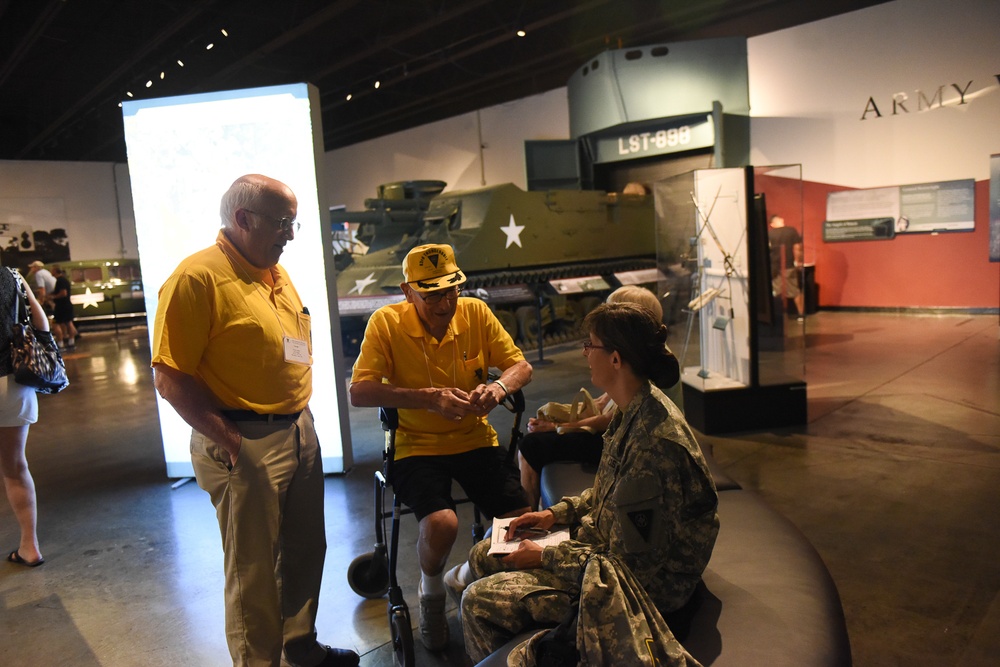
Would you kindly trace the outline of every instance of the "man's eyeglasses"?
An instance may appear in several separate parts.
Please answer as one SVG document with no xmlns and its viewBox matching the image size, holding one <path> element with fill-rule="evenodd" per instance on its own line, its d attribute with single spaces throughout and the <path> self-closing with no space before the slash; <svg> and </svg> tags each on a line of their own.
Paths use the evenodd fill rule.
<svg viewBox="0 0 1000 667">
<path fill-rule="evenodd" d="M 430 292 L 425 295 L 419 292 L 416 292 L 424 302 L 430 305 L 436 305 L 446 298 L 450 300 L 456 300 L 461 294 L 462 290 L 458 287 L 452 287 L 447 289 Z"/>
<path fill-rule="evenodd" d="M 589 340 L 584 340 L 582 343 L 585 353 L 589 353 L 593 349 L 599 349 L 607 351 L 612 351 L 612 349 L 608 347 L 602 345 L 598 345 L 593 343 Z"/>
<path fill-rule="evenodd" d="M 245 210 L 249 213 L 276 222 L 279 230 L 283 232 L 291 231 L 295 232 L 299 231 L 301 224 L 293 218 L 289 217 L 278 218 L 246 209 Z"/>
</svg>

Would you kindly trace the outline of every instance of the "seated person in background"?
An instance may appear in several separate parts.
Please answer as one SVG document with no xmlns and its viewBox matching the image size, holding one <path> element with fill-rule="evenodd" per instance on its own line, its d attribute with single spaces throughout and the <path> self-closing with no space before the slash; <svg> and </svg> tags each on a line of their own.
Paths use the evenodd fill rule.
<svg viewBox="0 0 1000 667">
<path fill-rule="evenodd" d="M 519 441 L 518 456 L 521 484 L 528 495 L 532 509 L 537 509 L 540 493 L 540 472 L 546 464 L 556 461 L 575 461 L 595 465 L 599 462 L 603 448 L 603 434 L 611 420 L 615 405 L 606 393 L 594 400 L 599 414 L 574 422 L 559 424 L 537 417 L 530 418 L 527 425 L 527 434 Z M 618 288 L 607 297 L 607 303 L 633 302 L 647 307 L 658 321 L 662 321 L 662 308 L 655 294 L 649 290 L 640 286 L 630 285 Z M 662 381 L 670 384 L 658 385 L 675 404 L 683 410 L 683 402 L 679 373 L 672 373 Z"/>
<path fill-rule="evenodd" d="M 519 390 L 531 380 L 532 368 L 484 301 L 458 296 L 466 278 L 455 262 L 452 246 L 432 244 L 413 247 L 403 261 L 405 301 L 380 308 L 370 318 L 353 371 L 349 394 L 354 407 L 394 407 L 399 409 L 393 482 L 395 495 L 416 514 L 419 525 L 417 552 L 421 575 L 419 585 L 421 641 L 429 651 L 443 650 L 449 641 L 445 609 L 446 595 L 442 573 L 457 535 L 458 523 L 451 491 L 453 479 L 488 517 L 517 515 L 530 509 L 514 467 L 506 463 L 506 451 L 486 417 L 508 394 Z M 501 369 L 501 377 L 488 385 L 488 370 L 493 367 Z"/>
<path fill-rule="evenodd" d="M 462 591 L 461 610 L 466 649 L 475 664 L 529 626 L 560 623 L 580 597 L 581 572 L 590 554 L 609 553 L 625 563 L 663 615 L 682 607 L 693 593 L 710 558 L 719 528 L 717 490 L 700 447 L 679 409 L 653 383 L 652 379 L 676 370 L 677 362 L 665 347 L 666 329 L 647 308 L 631 303 L 603 304 L 586 316 L 589 338 L 584 345 L 593 384 L 605 390 L 618 407 L 604 436 L 605 448 L 593 487 L 544 510 L 521 515 L 511 522 L 508 536 L 528 528 L 549 529 L 556 524 L 569 525 L 571 539 L 543 549 L 526 538 L 514 552 L 502 558 L 488 555 L 489 539 L 473 546 L 468 563 L 449 573 L 449 587 L 454 595 Z"/>
</svg>

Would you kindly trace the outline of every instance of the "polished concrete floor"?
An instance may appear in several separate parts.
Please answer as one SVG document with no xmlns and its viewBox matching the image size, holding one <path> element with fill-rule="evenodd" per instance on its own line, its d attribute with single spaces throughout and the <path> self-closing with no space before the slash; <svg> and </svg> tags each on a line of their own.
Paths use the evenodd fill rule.
<svg viewBox="0 0 1000 667">
<path fill-rule="evenodd" d="M 996 665 L 1000 655 L 1000 340 L 997 315 L 926 316 L 823 311 L 808 319 L 805 336 L 809 406 L 808 427 L 702 438 L 728 473 L 792 520 L 819 550 L 840 589 L 856 665 Z M 86 333 L 67 362 L 73 384 L 64 394 L 41 398 L 41 420 L 29 432 L 28 455 L 39 497 L 39 531 L 47 564 L 34 570 L 0 562 L 0 664 L 52 666 L 221 666 L 228 663 L 222 620 L 222 559 L 215 515 L 206 495 L 193 482 L 173 489 L 162 460 L 145 327 L 126 331 Z M 380 464 L 381 439 L 373 411 L 350 411 L 355 464 L 349 473 L 326 478 L 326 518 L 329 547 L 318 625 L 322 641 L 359 650 L 366 666 L 392 664 L 384 600 L 362 600 L 346 586 L 345 572 L 352 559 L 372 548 L 372 473 Z M 565 347 L 548 350 L 527 393 L 530 410 L 545 400 L 565 400 L 588 380 L 580 351 Z M 400 578 L 410 604 L 415 606 L 414 521 L 408 516 L 402 531 Z M 446 654 L 430 655 L 417 646 L 419 665 L 467 665 L 452 609 L 453 646 Z M 0 546 L 5 554 L 17 544 L 17 529 L 7 503 L 0 503 Z M 511 422 L 505 415 L 497 420 L 503 439 Z"/>
</svg>

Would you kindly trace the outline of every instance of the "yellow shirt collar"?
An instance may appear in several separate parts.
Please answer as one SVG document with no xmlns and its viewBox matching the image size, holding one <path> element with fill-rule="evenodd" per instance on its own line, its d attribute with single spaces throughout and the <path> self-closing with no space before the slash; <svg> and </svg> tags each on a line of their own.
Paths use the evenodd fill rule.
<svg viewBox="0 0 1000 667">
<path fill-rule="evenodd" d="M 222 249 L 224 254 L 239 266 L 236 272 L 241 277 L 246 277 L 241 275 L 243 270 L 252 278 L 272 288 L 276 293 L 280 293 L 287 281 L 283 270 L 279 265 L 266 269 L 259 268 L 251 264 L 227 236 L 224 229 L 220 229 L 215 243 Z"/>
</svg>

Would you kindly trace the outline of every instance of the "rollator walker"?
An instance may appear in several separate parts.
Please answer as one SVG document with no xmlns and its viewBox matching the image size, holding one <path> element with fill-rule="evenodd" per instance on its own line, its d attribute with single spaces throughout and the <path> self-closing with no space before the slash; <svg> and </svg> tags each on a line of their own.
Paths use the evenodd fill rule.
<svg viewBox="0 0 1000 667">
<path fill-rule="evenodd" d="M 347 572 L 348 583 L 354 592 L 367 599 L 378 599 L 388 594 L 387 612 L 396 663 L 404 667 L 415 666 L 413 631 L 409 611 L 396 577 L 400 520 L 404 514 L 412 514 L 412 510 L 402 507 L 399 499 L 394 492 L 391 511 L 385 509 L 385 491 L 393 485 L 393 478 L 396 431 L 398 427 L 398 413 L 397 408 L 379 408 L 379 415 L 385 438 L 383 453 L 383 469 L 374 473 L 375 540 L 374 551 L 357 556 L 350 565 Z M 507 457 L 507 464 L 513 464 L 517 445 L 522 435 L 520 428 L 525 405 L 523 392 L 519 390 L 506 397 L 500 404 L 514 415 Z M 474 506 L 474 519 L 472 527 L 473 545 L 484 538 L 485 533 L 479 508 Z M 388 548 L 385 539 L 385 521 L 392 519 Z M 467 498 L 455 499 L 458 504 L 470 502 Z"/>
</svg>

